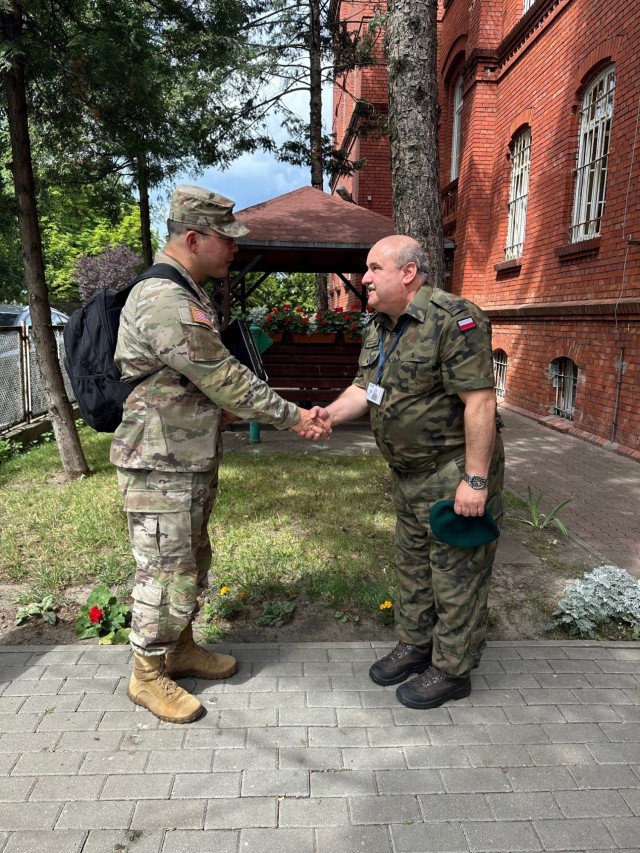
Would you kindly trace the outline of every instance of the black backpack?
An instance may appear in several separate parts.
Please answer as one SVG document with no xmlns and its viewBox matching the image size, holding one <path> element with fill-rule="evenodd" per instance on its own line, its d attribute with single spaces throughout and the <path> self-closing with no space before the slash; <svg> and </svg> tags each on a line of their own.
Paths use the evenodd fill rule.
<svg viewBox="0 0 640 853">
<path fill-rule="evenodd" d="M 156 264 L 147 269 L 126 287 L 118 291 L 107 288 L 98 291 L 84 306 L 73 313 L 65 326 L 63 334 L 65 350 L 64 364 L 83 420 L 97 432 L 113 432 L 122 421 L 124 401 L 133 389 L 145 377 L 123 382 L 114 360 L 121 311 L 134 285 L 145 279 L 153 277 L 166 278 L 193 292 L 193 289 L 176 268 L 168 264 Z"/>
</svg>

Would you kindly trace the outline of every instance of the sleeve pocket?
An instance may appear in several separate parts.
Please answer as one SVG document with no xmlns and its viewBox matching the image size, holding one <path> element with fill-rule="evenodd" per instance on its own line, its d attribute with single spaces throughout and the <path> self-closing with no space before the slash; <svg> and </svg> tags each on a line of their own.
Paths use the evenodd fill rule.
<svg viewBox="0 0 640 853">
<path fill-rule="evenodd" d="M 216 361 L 228 355 L 217 332 L 202 326 L 187 324 L 183 323 L 182 328 L 185 338 L 189 359 L 194 362 L 205 362 Z"/>
</svg>

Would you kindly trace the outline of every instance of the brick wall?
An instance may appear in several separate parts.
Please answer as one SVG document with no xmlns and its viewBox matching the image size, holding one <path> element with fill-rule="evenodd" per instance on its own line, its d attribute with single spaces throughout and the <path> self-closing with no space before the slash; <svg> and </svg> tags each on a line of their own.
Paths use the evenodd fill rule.
<svg viewBox="0 0 640 853">
<path fill-rule="evenodd" d="M 441 183 L 449 191 L 445 236 L 456 244 L 450 288 L 475 301 L 491 314 L 495 344 L 508 354 L 507 400 L 537 416 L 550 415 L 556 395 L 548 375 L 549 363 L 560 357 L 573 358 L 579 369 L 574 425 L 594 436 L 610 439 L 615 419 L 615 441 L 636 451 L 640 432 L 640 408 L 636 392 L 640 371 L 640 248 L 628 239 L 640 240 L 640 209 L 636 191 L 640 169 L 640 135 L 637 124 L 640 84 L 637 46 L 640 42 L 640 5 L 626 0 L 537 0 L 523 17 L 521 0 L 441 0 L 439 7 L 439 60 Z M 616 85 L 607 179 L 606 204 L 600 234 L 587 253 L 568 253 L 571 218 L 580 103 L 584 89 L 607 63 L 615 63 Z M 509 158 L 515 134 L 526 124 L 531 128 L 531 161 L 524 251 L 519 263 L 504 269 L 511 162 Z M 391 197 L 387 153 L 381 144 L 358 178 L 357 199 L 388 215 Z M 462 72 L 465 77 L 459 181 L 450 184 L 453 89 Z M 387 84 L 380 68 L 359 79 L 361 98 Z"/>
</svg>

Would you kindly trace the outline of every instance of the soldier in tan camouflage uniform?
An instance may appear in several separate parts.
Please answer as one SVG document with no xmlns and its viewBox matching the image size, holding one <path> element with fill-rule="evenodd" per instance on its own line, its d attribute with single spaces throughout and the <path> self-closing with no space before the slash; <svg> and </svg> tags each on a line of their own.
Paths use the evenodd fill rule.
<svg viewBox="0 0 640 853">
<path fill-rule="evenodd" d="M 411 708 L 433 708 L 448 700 L 470 695 L 470 670 L 478 664 L 485 645 L 488 589 L 497 542 L 475 548 L 457 548 L 437 540 L 429 527 L 429 512 L 436 500 L 455 499 L 454 512 L 467 517 L 483 516 L 486 507 L 500 524 L 504 512 L 502 492 L 504 462 L 502 442 L 497 429 L 490 327 L 487 317 L 475 304 L 426 284 L 426 258 L 417 241 L 400 235 L 382 239 L 370 251 L 363 283 L 368 289 L 370 307 L 376 310 L 365 331 L 357 375 L 351 387 L 325 409 L 311 409 L 333 426 L 370 412 L 371 424 L 380 450 L 392 469 L 394 506 L 396 513 L 396 567 L 397 577 L 396 630 L 400 641 L 392 652 L 371 666 L 370 678 L 384 686 L 404 681 L 412 673 L 420 674 L 397 688 L 398 700 Z"/>
<path fill-rule="evenodd" d="M 284 400 L 229 354 L 221 342 L 215 309 L 200 283 L 207 277 L 224 278 L 237 249 L 235 239 L 249 232 L 233 215 L 234 202 L 206 189 L 181 184 L 173 194 L 169 217 L 167 246 L 155 260 L 172 265 L 184 276 L 194 292 L 163 278 L 143 279 L 132 291 L 122 311 L 115 358 L 125 380 L 145 377 L 125 400 L 123 421 L 116 431 L 111 450 L 127 512 L 131 545 L 137 566 L 134 586 L 131 643 L 134 653 L 134 669 L 129 686 L 129 697 L 162 719 L 183 724 L 199 717 L 204 709 L 198 700 L 174 683 L 174 677 L 225 678 L 236 672 L 237 664 L 233 656 L 210 653 L 194 643 L 191 625 L 200 592 L 205 588 L 212 554 L 207 528 L 216 493 L 220 453 L 219 428 L 222 417 L 248 418 L 313 437 L 327 433 L 326 427 L 313 422 L 308 412 Z"/>
</svg>

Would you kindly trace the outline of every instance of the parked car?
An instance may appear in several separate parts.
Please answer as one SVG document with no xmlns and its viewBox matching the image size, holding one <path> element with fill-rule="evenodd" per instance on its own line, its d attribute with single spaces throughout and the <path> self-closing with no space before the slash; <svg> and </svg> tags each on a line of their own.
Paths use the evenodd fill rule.
<svg viewBox="0 0 640 853">
<path fill-rule="evenodd" d="M 24 323 L 29 327 L 31 324 L 31 316 L 29 307 L 17 305 L 0 304 L 0 327 L 15 327 Z M 51 319 L 54 326 L 65 325 L 69 318 L 68 315 L 56 309 L 51 309 Z"/>
</svg>

